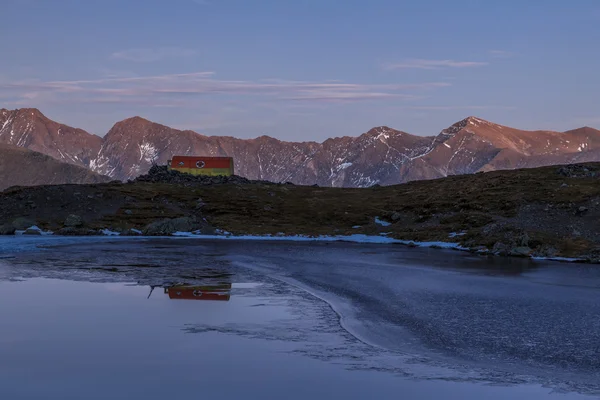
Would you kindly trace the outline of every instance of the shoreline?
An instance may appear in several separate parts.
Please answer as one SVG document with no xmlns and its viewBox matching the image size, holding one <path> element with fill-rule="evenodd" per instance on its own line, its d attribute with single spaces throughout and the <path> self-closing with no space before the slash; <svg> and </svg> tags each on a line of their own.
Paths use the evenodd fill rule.
<svg viewBox="0 0 600 400">
<path fill-rule="evenodd" d="M 460 243 L 454 242 L 404 240 L 387 237 L 387 235 L 367 235 L 363 234 L 343 235 L 322 235 L 318 236 L 298 235 L 248 235 L 218 234 L 212 235 L 189 232 L 176 232 L 170 235 L 123 235 L 117 232 L 103 230 L 111 233 L 101 233 L 97 235 L 62 235 L 49 231 L 38 234 L 30 234 L 18 233 L 14 235 L 6 235 L 2 237 L 10 238 L 19 237 L 34 238 L 38 237 L 53 238 L 71 238 L 76 239 L 87 238 L 91 239 L 95 238 L 123 240 L 128 239 L 140 239 L 144 240 L 159 239 L 184 239 L 209 240 L 250 241 L 281 242 L 290 243 L 296 242 L 301 243 L 319 242 L 330 243 L 346 243 L 376 245 L 400 245 L 410 248 L 424 248 L 440 250 L 452 250 L 484 256 L 524 258 L 534 261 L 548 261 L 596 265 L 600 264 L 583 258 L 559 257 L 547 257 L 532 255 L 502 255 L 486 249 L 464 247 Z M 0 255 L 0 259 L 7 258 Z"/>
</svg>

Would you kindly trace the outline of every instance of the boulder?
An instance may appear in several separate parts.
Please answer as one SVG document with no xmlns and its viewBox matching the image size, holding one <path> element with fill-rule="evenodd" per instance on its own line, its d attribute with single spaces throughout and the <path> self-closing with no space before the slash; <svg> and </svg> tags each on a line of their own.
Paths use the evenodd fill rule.
<svg viewBox="0 0 600 400">
<path fill-rule="evenodd" d="M 535 251 L 534 255 L 538 256 L 539 257 L 553 257 L 557 256 L 558 252 L 558 250 L 554 247 L 550 245 L 544 244 L 543 244 Z"/>
<path fill-rule="evenodd" d="M 79 216 L 74 214 L 70 214 L 65 220 L 64 222 L 64 226 L 67 227 L 71 227 L 75 228 L 83 226 L 83 219 Z"/>
<path fill-rule="evenodd" d="M 600 264 L 600 249 L 592 249 L 587 255 L 583 256 L 583 260 L 584 260 L 590 263 L 596 264 Z"/>
<path fill-rule="evenodd" d="M 2 224 L 4 225 L 0 225 L 0 235 L 12 235 L 14 234 L 16 230 L 12 224 Z"/>
<path fill-rule="evenodd" d="M 495 254 L 499 255 L 504 256 L 508 255 L 508 246 L 505 244 L 500 242 L 496 242 L 493 247 L 492 249 L 492 253 Z"/>
<path fill-rule="evenodd" d="M 523 233 L 518 239 L 518 243 L 519 247 L 528 247 L 530 239 L 527 233 Z"/>
<path fill-rule="evenodd" d="M 585 214 L 588 210 L 588 208 L 584 206 L 580 206 L 580 208 L 579 206 L 576 212 L 577 215 L 581 215 Z"/>
<path fill-rule="evenodd" d="M 531 248 L 524 246 L 520 246 L 518 247 L 514 247 L 510 250 L 509 255 L 512 256 L 523 257 L 527 257 L 531 256 L 532 250 Z"/>
</svg>

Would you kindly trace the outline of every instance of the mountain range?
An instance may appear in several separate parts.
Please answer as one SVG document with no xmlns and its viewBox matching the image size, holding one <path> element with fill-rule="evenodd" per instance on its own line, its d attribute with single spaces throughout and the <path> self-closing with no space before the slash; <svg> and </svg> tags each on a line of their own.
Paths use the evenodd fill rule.
<svg viewBox="0 0 600 400">
<path fill-rule="evenodd" d="M 534 167 L 546 165 L 600 161 L 600 131 L 587 127 L 561 132 L 541 130 L 537 131 L 519 130 L 473 117 L 466 118 L 432 136 L 418 136 L 383 126 L 374 128 L 357 137 L 346 136 L 327 139 L 323 142 L 288 142 L 265 136 L 252 139 L 239 139 L 227 136 L 205 136 L 189 130 L 181 131 L 138 117 L 130 118 L 117 123 L 102 137 L 52 121 L 36 109 L 0 110 L 0 142 L 10 146 L 0 148 L 0 157 L 4 158 L 8 148 L 19 147 L 47 155 L 61 162 L 94 171 L 87 179 L 97 179 L 97 174 L 120 180 L 132 179 L 148 170 L 153 162 L 163 164 L 174 155 L 233 156 L 237 173 L 248 178 L 309 185 L 344 187 L 368 187 L 376 184 L 385 185 L 485 171 Z M 28 185 L 26 176 L 11 179 Z M 0 175 L 0 182 L 7 180 L 6 175 Z M 74 173 L 65 169 L 64 174 Z"/>
</svg>

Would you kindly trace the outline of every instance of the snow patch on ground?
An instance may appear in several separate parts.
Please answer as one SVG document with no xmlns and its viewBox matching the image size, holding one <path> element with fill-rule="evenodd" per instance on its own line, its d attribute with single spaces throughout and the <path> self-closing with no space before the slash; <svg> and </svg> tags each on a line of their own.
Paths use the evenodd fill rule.
<svg viewBox="0 0 600 400">
<path fill-rule="evenodd" d="M 103 235 L 108 236 L 119 236 L 120 234 L 120 233 L 113 231 L 112 231 L 108 229 L 102 229 L 101 232 Z"/>
<path fill-rule="evenodd" d="M 391 223 L 380 219 L 379 217 L 375 217 L 375 223 L 381 226 L 387 227 L 388 226 L 392 225 Z"/>
<path fill-rule="evenodd" d="M 222 235 L 205 235 L 198 232 L 176 232 L 171 236 L 181 238 L 189 238 L 217 240 L 243 240 L 266 241 L 282 241 L 305 242 L 343 242 L 362 243 L 385 244 L 401 244 L 413 247 L 424 247 L 460 250 L 468 250 L 457 243 L 439 242 L 418 242 L 406 240 L 401 240 L 388 237 L 389 233 L 383 233 L 377 236 L 361 234 L 343 235 L 330 236 L 326 235 L 316 236 L 296 235 L 284 236 L 278 235 Z"/>
<path fill-rule="evenodd" d="M 25 230 L 19 230 L 15 231 L 15 235 L 21 235 L 26 234 L 24 233 L 28 231 L 33 232 L 38 232 L 40 236 L 41 235 L 45 236 L 52 235 L 55 233 L 51 231 L 44 231 L 40 228 L 35 225 L 30 227 Z"/>
<path fill-rule="evenodd" d="M 447 236 L 450 238 L 454 238 L 459 236 L 463 236 L 467 233 L 465 232 L 452 232 Z"/>
<path fill-rule="evenodd" d="M 536 261 L 549 261 L 570 262 L 582 262 L 586 261 L 586 260 L 578 258 L 558 257 L 541 257 L 533 256 L 530 258 Z"/>
<path fill-rule="evenodd" d="M 396 243 L 404 244 L 409 246 L 416 247 L 434 248 L 451 249 L 466 251 L 470 249 L 468 248 L 462 247 L 459 243 L 445 242 L 431 241 L 433 242 L 419 242 L 403 240 L 397 240 Z"/>
<path fill-rule="evenodd" d="M 190 232 L 176 232 L 172 236 L 181 237 L 203 239 L 234 240 L 276 241 L 312 242 L 343 242 L 366 243 L 391 244 L 396 243 L 401 243 L 398 240 L 382 236 L 372 236 L 360 234 L 333 236 L 308 236 L 300 235 L 284 236 L 262 235 L 258 236 L 250 235 L 242 235 L 238 236 L 230 235 L 203 235 Z"/>
</svg>

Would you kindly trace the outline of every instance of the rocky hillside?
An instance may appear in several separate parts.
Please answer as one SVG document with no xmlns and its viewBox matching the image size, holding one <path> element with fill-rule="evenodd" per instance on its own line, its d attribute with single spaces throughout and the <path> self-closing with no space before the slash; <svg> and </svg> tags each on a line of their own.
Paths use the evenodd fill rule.
<svg viewBox="0 0 600 400">
<path fill-rule="evenodd" d="M 128 183 L 113 182 L 104 184 L 46 186 L 10 189 L 0 194 L 0 233 L 11 234 L 17 229 L 25 229 L 34 224 L 59 234 L 100 234 L 104 232 L 126 234 L 167 235 L 183 231 L 222 234 L 225 230 L 234 234 L 311 235 L 344 235 L 363 234 L 412 241 L 434 241 L 457 242 L 475 253 L 523 256 L 558 257 L 575 257 L 600 263 L 600 163 L 499 171 L 363 189 L 353 188 L 328 188 L 267 183 L 236 178 L 223 179 L 180 176 L 155 167 L 150 175 Z"/>
<path fill-rule="evenodd" d="M 246 140 L 222 136 L 206 136 L 190 131 L 181 131 L 137 117 L 118 122 L 103 138 L 50 121 L 36 109 L 13 110 L 0 110 L 0 141 L 42 152 L 60 160 L 89 168 L 94 171 L 118 180 L 132 179 L 148 171 L 153 161 L 163 164 L 174 155 L 209 155 L 234 157 L 236 173 L 250 179 L 334 187 L 368 187 L 376 184 L 387 185 L 411 181 L 487 171 L 595 161 L 600 161 L 600 131 L 587 127 L 565 132 L 543 131 L 524 131 L 496 124 L 474 117 L 470 117 L 456 123 L 435 136 L 422 137 L 385 127 L 375 128 L 357 137 L 348 136 L 328 139 L 322 143 L 312 142 L 285 142 L 267 136 Z"/>
<path fill-rule="evenodd" d="M 55 184 L 76 184 L 108 182 L 110 178 L 95 173 L 86 168 L 61 162 L 51 157 L 41 153 L 18 147 L 4 144 L 0 144 L 0 191 L 12 186 L 29 186 Z"/>
</svg>

